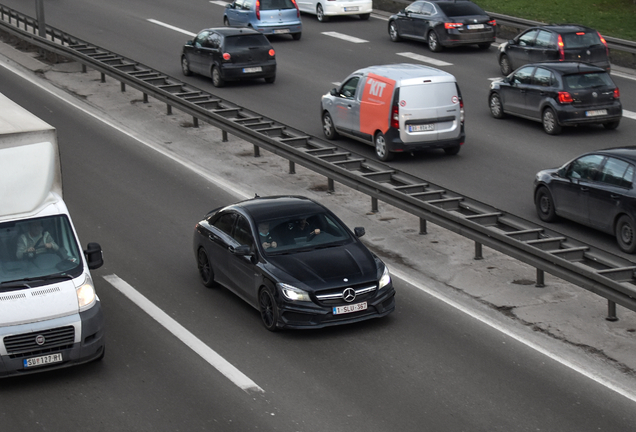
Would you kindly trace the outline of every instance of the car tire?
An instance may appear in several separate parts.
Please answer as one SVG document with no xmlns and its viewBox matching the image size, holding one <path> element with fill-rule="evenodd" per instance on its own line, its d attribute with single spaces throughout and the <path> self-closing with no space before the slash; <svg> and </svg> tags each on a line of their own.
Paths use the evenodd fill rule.
<svg viewBox="0 0 636 432">
<path fill-rule="evenodd" d="M 359 15 L 360 19 L 364 21 L 369 20 L 371 14 L 369 13 L 364 13 L 366 14 L 361 14 Z"/>
<path fill-rule="evenodd" d="M 559 125 L 557 116 L 555 112 L 552 108 L 548 107 L 543 112 L 542 117 L 542 121 L 543 127 L 545 132 L 551 135 L 559 135 L 562 131 L 562 127 L 563 126 Z"/>
<path fill-rule="evenodd" d="M 185 55 L 181 58 L 182 73 L 186 76 L 190 76 L 192 75 L 192 71 L 190 70 L 189 63 Z"/>
<path fill-rule="evenodd" d="M 331 116 L 326 110 L 323 114 L 322 123 L 323 121 L 323 132 L 325 136 L 328 140 L 334 140 L 338 138 L 338 134 L 335 128 L 335 126 Z"/>
<path fill-rule="evenodd" d="M 278 320 L 278 307 L 276 303 L 274 295 L 268 287 L 262 287 L 259 292 L 258 299 L 259 310 L 262 322 L 266 329 L 273 332 L 278 330 L 277 324 Z"/>
<path fill-rule="evenodd" d="M 540 219 L 545 222 L 554 222 L 557 218 L 553 197 L 547 187 L 541 185 L 537 190 L 535 194 L 535 205 L 537 214 Z"/>
<path fill-rule="evenodd" d="M 394 154 L 388 150 L 388 145 L 387 147 L 386 139 L 382 132 L 377 132 L 374 138 L 374 142 L 375 152 L 376 156 L 379 160 L 384 162 L 392 160 L 394 156 Z"/>
<path fill-rule="evenodd" d="M 267 83 L 271 84 L 275 82 L 276 76 L 274 75 L 275 76 L 266 77 L 264 78 L 266 83 Z"/>
<path fill-rule="evenodd" d="M 301 39 L 302 33 L 300 32 L 298 33 L 296 33 L 292 34 L 292 36 L 293 40 L 297 40 L 296 41 Z"/>
<path fill-rule="evenodd" d="M 222 87 L 226 84 L 222 77 L 221 74 L 220 70 L 218 66 L 213 66 L 211 73 L 212 79 L 213 86 L 218 88 Z"/>
<path fill-rule="evenodd" d="M 505 115 L 502 104 L 501 99 L 499 93 L 494 92 L 489 95 L 489 103 L 490 111 L 492 116 L 497 119 L 501 119 L 505 117 Z"/>
<path fill-rule="evenodd" d="M 501 73 L 505 76 L 509 75 L 512 71 L 512 65 L 509 58 L 506 54 L 502 54 L 499 59 L 499 62 Z"/>
<path fill-rule="evenodd" d="M 634 253 L 636 250 L 636 226 L 632 218 L 626 215 L 622 215 L 617 221 L 615 231 L 616 238 L 619 248 L 626 253 Z"/>
<path fill-rule="evenodd" d="M 394 20 L 389 23 L 389 34 L 390 38 L 393 42 L 397 42 L 401 40 L 402 39 L 400 35 L 396 24 Z"/>
<path fill-rule="evenodd" d="M 457 155 L 461 149 L 461 146 L 459 145 L 455 145 L 457 146 L 447 147 L 443 149 L 446 155 L 451 156 Z"/>
<path fill-rule="evenodd" d="M 616 129 L 619 125 L 620 124 L 620 120 L 616 120 L 618 121 L 615 121 L 603 123 L 604 128 L 608 130 L 612 130 Z"/>
<path fill-rule="evenodd" d="M 430 31 L 427 36 L 428 48 L 429 46 L 430 51 L 434 52 L 438 52 L 442 51 L 443 48 L 439 41 L 439 38 L 435 31 Z"/>
<path fill-rule="evenodd" d="M 223 22 L 224 26 L 228 26 L 229 28 L 230 24 L 229 21 L 227 17 L 224 17 Z"/>
<path fill-rule="evenodd" d="M 329 17 L 325 16 L 323 8 L 321 4 L 318 4 L 316 8 L 316 12 L 317 20 L 320 22 L 325 22 L 329 21 Z"/>
<path fill-rule="evenodd" d="M 202 246 L 198 251 L 197 256 L 197 266 L 199 275 L 204 286 L 211 288 L 215 286 L 214 275 L 213 269 L 206 251 Z"/>
<path fill-rule="evenodd" d="M 487 43 L 482 43 L 478 44 L 478 48 L 484 50 L 486 50 L 490 48 L 491 44 L 491 42 L 485 42 Z"/>
</svg>

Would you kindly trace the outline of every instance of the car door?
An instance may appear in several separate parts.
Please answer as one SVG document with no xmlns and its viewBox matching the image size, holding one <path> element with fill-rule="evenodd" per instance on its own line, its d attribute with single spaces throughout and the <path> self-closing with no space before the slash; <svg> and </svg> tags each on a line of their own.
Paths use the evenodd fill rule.
<svg viewBox="0 0 636 432">
<path fill-rule="evenodd" d="M 509 86 L 501 86 L 501 92 L 504 108 L 509 113 L 523 116 L 527 115 L 527 110 L 525 106 L 525 99 L 528 89 L 531 85 L 532 75 L 535 68 L 534 66 L 527 66 L 518 70 L 510 76 Z"/>
<path fill-rule="evenodd" d="M 529 51 L 534 45 L 535 39 L 539 32 L 539 29 L 530 29 L 523 33 L 516 39 L 514 44 L 508 44 L 506 48 L 506 53 L 511 61 L 514 68 L 518 68 L 526 64 L 530 63 L 529 56 Z"/>
<path fill-rule="evenodd" d="M 338 96 L 334 98 L 334 111 L 332 114 L 333 121 L 337 129 L 350 133 L 356 132 L 359 127 L 359 108 L 360 102 L 357 96 L 359 84 L 361 79 L 360 75 L 349 77 L 341 86 L 338 92 Z"/>
<path fill-rule="evenodd" d="M 424 2 L 416 2 L 407 8 L 408 14 L 408 20 L 405 21 L 405 34 L 415 38 L 424 39 L 428 30 L 428 20 L 431 15 L 431 5 Z M 424 6 L 427 5 L 427 11 L 424 13 Z"/>
<path fill-rule="evenodd" d="M 223 36 L 217 32 L 211 31 L 206 39 L 202 41 L 202 46 L 200 50 L 199 56 L 201 71 L 200 73 L 207 76 L 211 76 L 211 72 L 213 64 L 221 64 L 221 49 L 223 42 Z"/>
<path fill-rule="evenodd" d="M 255 0 L 236 0 L 227 6 L 225 12 L 231 26 L 247 26 L 250 20 L 250 14 L 254 12 L 251 11 L 251 3 Z"/>
<path fill-rule="evenodd" d="M 593 227 L 606 232 L 613 233 L 613 223 L 617 215 L 628 207 L 626 201 L 631 200 L 630 193 L 633 186 L 634 166 L 626 161 L 612 157 L 608 157 L 602 168 L 597 182 L 590 188 L 589 197 L 589 207 L 590 223 Z"/>
<path fill-rule="evenodd" d="M 556 37 L 554 33 L 541 29 L 537 33 L 534 43 L 526 48 L 527 59 L 528 63 L 532 63 L 550 60 L 558 60 L 559 58 L 558 52 L 555 41 L 553 41 L 553 36 Z"/>
<path fill-rule="evenodd" d="M 524 112 L 526 116 L 537 120 L 541 119 L 541 109 L 543 101 L 555 92 L 555 87 L 557 84 L 556 76 L 549 70 L 542 67 L 537 67 L 532 75 L 531 85 L 527 87 L 524 106 Z"/>
<path fill-rule="evenodd" d="M 215 280 L 220 284 L 229 288 L 230 287 L 231 275 L 228 264 L 229 254 L 229 246 L 233 243 L 231 235 L 238 215 L 236 212 L 230 211 L 215 215 L 209 222 L 210 228 L 208 235 L 208 241 L 206 244 L 206 248 L 215 276 Z"/>
<path fill-rule="evenodd" d="M 190 66 L 190 70 L 195 73 L 200 74 L 202 73 L 203 67 L 202 68 L 203 45 L 207 39 L 210 33 L 208 30 L 204 30 L 197 35 L 193 41 L 192 47 L 190 47 L 186 53 L 186 56 Z"/>
<path fill-rule="evenodd" d="M 319 0 L 297 0 L 296 2 L 300 11 L 309 13 L 316 14 L 316 9 L 318 1 Z"/>
<path fill-rule="evenodd" d="M 230 275 L 229 280 L 229 284 L 232 290 L 249 303 L 256 305 L 259 276 L 260 272 L 258 272 L 254 261 L 251 255 L 244 255 L 232 253 L 233 249 L 239 246 L 248 246 L 253 255 L 258 253 L 254 243 L 253 231 L 247 219 L 242 215 L 238 215 L 232 234 L 232 241 L 228 249 L 227 271 Z"/>
</svg>

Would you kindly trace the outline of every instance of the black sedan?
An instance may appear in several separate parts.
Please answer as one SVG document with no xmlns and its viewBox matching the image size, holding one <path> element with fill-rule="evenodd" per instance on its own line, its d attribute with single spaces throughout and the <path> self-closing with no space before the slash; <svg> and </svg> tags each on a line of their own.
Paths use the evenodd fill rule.
<svg viewBox="0 0 636 432">
<path fill-rule="evenodd" d="M 488 99 L 490 110 L 493 117 L 500 119 L 509 114 L 541 122 L 546 133 L 553 135 L 561 133 L 563 126 L 574 126 L 588 124 L 601 124 L 607 129 L 617 129 L 622 117 L 622 109 L 619 90 L 606 70 L 595 66 L 576 62 L 546 62 L 523 66 L 505 78 L 494 80 L 491 84 Z"/>
<path fill-rule="evenodd" d="M 391 40 L 397 42 L 403 38 L 423 41 L 427 42 L 429 49 L 434 52 L 439 52 L 445 47 L 476 44 L 483 49 L 488 49 L 495 40 L 496 36 L 496 21 L 472 1 L 465 0 L 428 1 L 415 1 L 407 7 L 389 18 L 388 29 Z"/>
<path fill-rule="evenodd" d="M 543 170 L 536 174 L 534 185 L 534 199 L 538 216 L 544 221 L 549 222 L 556 220 L 558 216 L 572 220 L 615 236 L 619 247 L 623 252 L 632 253 L 636 252 L 636 191 L 634 187 L 634 174 L 636 163 L 636 147 L 624 147 L 597 151 L 585 154 L 567 163 L 560 168 Z"/>
<path fill-rule="evenodd" d="M 214 28 L 202 30 L 193 40 L 187 41 L 182 52 L 181 59 L 182 73 L 187 76 L 195 73 L 211 77 L 214 87 L 222 87 L 226 81 L 248 79 L 264 78 L 267 83 L 274 83 L 276 75 L 276 65 L 275 52 L 268 39 L 262 34 L 250 28 L 232 27 Z"/>
<path fill-rule="evenodd" d="M 327 208 L 305 197 L 289 196 L 258 197 L 211 211 L 195 227 L 193 243 L 198 270 L 204 286 L 211 287 L 220 284 L 232 291 L 259 311 L 264 325 L 270 331 L 286 328 L 316 328 L 359 321 L 386 316 L 395 309 L 394 290 L 388 269 L 384 263 L 364 246 L 358 238 L 366 233 L 362 227 L 355 228 L 353 233 Z"/>
</svg>

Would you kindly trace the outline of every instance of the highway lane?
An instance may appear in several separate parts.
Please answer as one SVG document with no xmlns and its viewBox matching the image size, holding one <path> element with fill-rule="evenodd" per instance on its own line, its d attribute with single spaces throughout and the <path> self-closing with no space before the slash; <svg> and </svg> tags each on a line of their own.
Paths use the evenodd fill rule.
<svg viewBox="0 0 636 432">
<path fill-rule="evenodd" d="M 398 310 L 387 319 L 318 331 L 271 334 L 260 326 L 258 314 L 224 289 L 206 290 L 199 284 L 190 247 L 192 225 L 206 210 L 236 198 L 183 166 L 99 122 L 0 68 L 0 91 L 58 128 L 61 147 L 66 199 L 83 242 L 100 241 L 105 251 L 106 265 L 93 273 L 108 322 L 108 348 L 104 362 L 50 373 L 5 380 L 0 383 L 0 419 L 5 430 L 188 430 L 377 431 L 396 430 L 501 431 L 546 430 L 628 430 L 635 420 L 634 403 L 399 280 L 394 280 L 399 294 Z M 265 392 L 253 394 L 238 389 L 102 279 L 115 273 L 253 380 Z"/>
<path fill-rule="evenodd" d="M 272 38 L 279 64 L 277 82 L 272 86 L 259 82 L 235 84 L 216 90 L 206 77 L 181 77 L 178 59 L 181 47 L 188 35 L 147 21 L 153 19 L 193 33 L 202 28 L 222 25 L 223 7 L 216 2 L 200 0 L 179 5 L 169 1 L 149 2 L 142 0 L 104 2 L 65 0 L 46 5 L 47 23 L 176 77 L 260 113 L 316 136 L 322 136 L 318 105 L 320 97 L 353 70 L 372 64 L 411 61 L 400 53 L 412 53 L 445 61 L 451 65 L 440 67 L 456 75 L 464 96 L 467 119 L 467 142 L 458 157 L 448 157 L 437 151 L 413 156 L 401 155 L 392 165 L 432 182 L 542 225 L 535 214 L 531 190 L 534 174 L 540 169 L 557 166 L 583 152 L 609 146 L 630 145 L 636 132 L 636 120 L 625 118 L 617 131 L 606 131 L 601 127 L 569 129 L 561 136 L 551 137 L 542 132 L 541 124 L 514 118 L 496 120 L 490 116 L 487 106 L 487 95 L 490 79 L 500 76 L 495 57 L 495 47 L 485 52 L 471 46 L 432 54 L 422 43 L 411 42 L 391 43 L 386 32 L 387 21 L 375 17 L 365 22 L 352 18 L 342 18 L 319 24 L 314 16 L 303 15 L 304 34 L 300 42 L 284 36 Z M 634 261 L 632 256 L 620 253 L 612 237 L 566 221 L 545 225 Z M 620 88 L 625 109 L 636 112 L 636 81 L 614 76 Z M 342 138 L 338 143 L 369 158 L 374 158 L 372 147 Z M 17 0 L 2 0 L 6 5 L 34 16 L 34 8 Z M 336 32 L 368 41 L 357 43 L 328 36 L 325 32 Z"/>
</svg>

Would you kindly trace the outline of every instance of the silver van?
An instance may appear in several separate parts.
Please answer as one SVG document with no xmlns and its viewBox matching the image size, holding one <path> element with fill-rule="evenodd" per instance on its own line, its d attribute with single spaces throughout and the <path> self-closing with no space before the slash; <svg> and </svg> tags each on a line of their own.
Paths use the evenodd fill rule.
<svg viewBox="0 0 636 432">
<path fill-rule="evenodd" d="M 374 146 L 376 155 L 382 161 L 391 160 L 396 152 L 414 152 L 419 150 L 440 148 L 450 155 L 456 155 L 465 141 L 463 100 L 455 78 L 452 74 L 427 66 L 412 64 L 393 64 L 367 67 L 354 72 L 344 80 L 342 84 L 323 96 L 321 102 L 321 114 L 324 133 L 327 139 L 333 140 L 342 135 Z"/>
</svg>

